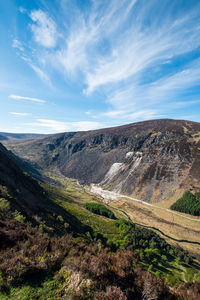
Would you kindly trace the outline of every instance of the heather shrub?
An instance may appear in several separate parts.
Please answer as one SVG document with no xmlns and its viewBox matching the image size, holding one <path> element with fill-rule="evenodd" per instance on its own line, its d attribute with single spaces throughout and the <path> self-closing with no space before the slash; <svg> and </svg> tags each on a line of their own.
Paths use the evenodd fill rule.
<svg viewBox="0 0 200 300">
<path fill-rule="evenodd" d="M 19 222 L 24 223 L 26 218 L 16 210 L 15 210 L 12 215 L 13 215 L 14 220 L 15 220 Z"/>
<path fill-rule="evenodd" d="M 186 282 L 181 284 L 176 288 L 176 292 L 179 296 L 181 300 L 195 300 L 200 299 L 200 283 L 198 283 Z"/>
<path fill-rule="evenodd" d="M 127 298 L 124 294 L 119 287 L 114 286 L 111 286 L 107 287 L 105 292 L 100 292 L 96 294 L 94 299 L 97 300 L 127 300 Z"/>
<path fill-rule="evenodd" d="M 150 299 L 159 300 L 170 299 L 170 295 L 169 291 L 165 285 L 162 280 L 157 279 L 155 275 L 146 272 L 144 277 L 143 280 L 143 288 L 142 293 L 143 299 Z"/>
<path fill-rule="evenodd" d="M 0 212 L 7 213 L 10 209 L 10 205 L 9 201 L 4 198 L 0 198 Z"/>
</svg>

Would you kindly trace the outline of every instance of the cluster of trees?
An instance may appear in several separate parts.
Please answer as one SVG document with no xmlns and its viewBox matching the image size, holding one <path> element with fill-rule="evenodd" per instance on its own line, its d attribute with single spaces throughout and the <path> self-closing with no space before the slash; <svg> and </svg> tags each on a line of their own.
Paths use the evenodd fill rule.
<svg viewBox="0 0 200 300">
<path fill-rule="evenodd" d="M 156 265 L 159 261 L 164 265 L 168 260 L 172 260 L 175 257 L 179 259 L 179 260 L 188 264 L 192 263 L 192 258 L 181 248 L 177 246 L 175 247 L 170 245 L 166 241 L 153 231 L 134 224 L 130 222 L 123 219 L 115 220 L 115 223 L 119 230 L 119 235 L 115 238 L 111 238 L 107 240 L 107 244 L 113 251 L 119 248 L 123 248 L 133 250 L 137 255 L 140 261 L 143 261 L 148 264 L 152 264 Z"/>
<path fill-rule="evenodd" d="M 190 214 L 196 216 L 200 216 L 200 192 L 197 192 L 194 194 L 187 190 L 187 191 L 184 192 L 183 196 L 179 199 L 173 204 L 172 204 L 170 208 L 177 211 Z"/>
<path fill-rule="evenodd" d="M 116 219 L 116 218 L 113 212 L 107 208 L 107 207 L 102 204 L 97 203 L 93 202 L 91 203 L 86 203 L 84 204 L 84 208 L 85 208 L 90 211 L 96 214 L 112 219 Z"/>
</svg>

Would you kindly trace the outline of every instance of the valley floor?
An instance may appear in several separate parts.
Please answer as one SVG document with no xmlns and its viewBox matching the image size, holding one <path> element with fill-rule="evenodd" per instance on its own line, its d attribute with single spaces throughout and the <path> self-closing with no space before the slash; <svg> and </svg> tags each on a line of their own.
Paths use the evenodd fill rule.
<svg viewBox="0 0 200 300">
<path fill-rule="evenodd" d="M 137 199 L 133 198 L 129 196 L 120 194 L 115 192 L 104 190 L 100 187 L 96 185 L 91 185 L 90 191 L 95 194 L 101 196 L 103 201 L 108 205 L 116 209 L 120 209 L 122 211 L 127 215 L 129 219 L 139 224 L 155 230 L 158 232 L 170 242 L 174 244 L 178 244 L 185 249 L 196 255 L 200 254 L 200 217 L 191 217 L 188 215 L 182 213 L 178 213 L 167 208 L 159 206 L 159 202 L 157 205 L 153 204 Z"/>
</svg>

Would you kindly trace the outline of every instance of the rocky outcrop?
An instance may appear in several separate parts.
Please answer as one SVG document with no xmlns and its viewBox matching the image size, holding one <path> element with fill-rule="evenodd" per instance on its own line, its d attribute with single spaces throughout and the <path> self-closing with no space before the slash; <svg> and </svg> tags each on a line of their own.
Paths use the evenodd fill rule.
<svg viewBox="0 0 200 300">
<path fill-rule="evenodd" d="M 84 132 L 56 134 L 39 140 L 30 141 L 9 147 L 17 154 L 33 164 L 40 170 L 58 170 L 66 176 L 78 179 L 83 184 L 97 183 L 108 189 L 130 195 L 149 202 L 154 202 L 171 198 L 176 198 L 187 188 L 198 188 L 200 180 L 200 123 L 178 120 L 164 119 L 135 123 L 123 126 L 99 130 Z"/>
</svg>

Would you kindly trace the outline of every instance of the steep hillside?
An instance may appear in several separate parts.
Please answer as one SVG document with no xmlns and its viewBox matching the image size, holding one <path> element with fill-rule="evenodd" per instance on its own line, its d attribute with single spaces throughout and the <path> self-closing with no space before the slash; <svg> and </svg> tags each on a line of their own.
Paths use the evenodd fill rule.
<svg viewBox="0 0 200 300">
<path fill-rule="evenodd" d="M 35 180 L 29 175 L 21 170 L 20 165 L 20 159 L 16 157 L 11 153 L 0 143 L 0 215 L 10 219 L 10 220 L 14 219 L 23 223 L 28 222 L 34 226 L 39 227 L 43 232 L 43 230 L 52 234 L 64 234 L 68 229 L 75 232 L 81 232 L 85 229 L 76 218 L 54 202 L 46 190 Z M 61 223 L 60 218 L 66 225 L 66 230 Z"/>
<path fill-rule="evenodd" d="M 41 205 L 41 198 L 43 195 L 43 191 L 39 184 L 29 176 L 22 171 L 16 163 L 13 155 L 7 151 L 5 147 L 0 143 L 0 197 L 9 201 L 11 205 L 12 210 L 17 209 L 17 211 L 23 212 L 24 215 L 32 217 L 33 213 L 37 211 Z"/>
<path fill-rule="evenodd" d="M 154 202 L 172 198 L 178 198 L 183 191 L 192 187 L 194 190 L 199 187 L 200 177 L 199 166 L 200 168 L 200 123 L 178 120 L 162 119 L 135 123 L 123 126 L 93 131 L 56 134 L 39 140 L 29 141 L 22 143 L 9 146 L 16 154 L 32 163 L 40 170 L 47 171 L 58 170 L 65 176 L 78 179 L 80 182 L 88 184 L 93 183 L 97 183 L 104 187 L 104 188 L 131 195 L 137 198 L 150 202 Z"/>
</svg>

